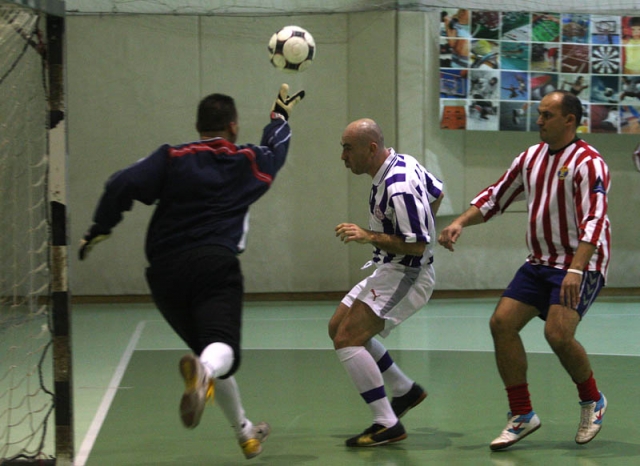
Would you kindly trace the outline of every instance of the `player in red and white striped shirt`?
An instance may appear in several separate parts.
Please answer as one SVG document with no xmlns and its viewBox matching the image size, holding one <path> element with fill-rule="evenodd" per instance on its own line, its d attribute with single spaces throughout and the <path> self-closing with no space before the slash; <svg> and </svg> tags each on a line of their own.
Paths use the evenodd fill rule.
<svg viewBox="0 0 640 466">
<path fill-rule="evenodd" d="M 549 344 L 577 386 L 581 408 L 581 418 L 575 441 L 580 444 L 588 443 L 599 432 L 607 405 L 606 399 L 597 388 L 587 353 L 575 337 L 576 328 L 604 284 L 610 257 L 610 224 L 607 214 L 607 195 L 610 183 L 608 167 L 598 152 L 592 147 L 576 137 L 576 130 L 582 116 L 582 106 L 578 98 L 566 91 L 554 91 L 540 101 L 538 123 L 542 142 L 529 148 L 514 159 L 510 167 L 498 181 L 484 190 L 471 201 L 471 207 L 441 232 L 439 243 L 451 251 L 464 227 L 482 223 L 505 211 L 513 201 L 523 200 L 527 202 L 528 221 L 526 238 L 530 253 L 525 264 L 518 270 L 499 302 L 490 322 L 498 368 L 507 391 L 510 409 L 509 420 L 505 429 L 489 446 L 493 451 L 507 448 L 539 428 L 541 424 L 531 405 L 528 388 L 526 355 L 519 331 L 536 316 L 545 320 L 544 333 Z"/>
</svg>

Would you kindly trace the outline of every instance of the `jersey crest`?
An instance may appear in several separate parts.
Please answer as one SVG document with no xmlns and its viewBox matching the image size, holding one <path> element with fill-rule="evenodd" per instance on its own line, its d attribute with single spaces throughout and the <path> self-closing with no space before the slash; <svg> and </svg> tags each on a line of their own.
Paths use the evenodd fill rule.
<svg viewBox="0 0 640 466">
<path fill-rule="evenodd" d="M 385 216 L 381 209 L 379 205 L 376 205 L 374 208 L 374 213 L 375 217 L 379 220 L 384 220 L 385 218 Z"/>
<path fill-rule="evenodd" d="M 563 180 L 567 177 L 569 170 L 567 166 L 563 166 L 558 170 L 557 175 L 559 180 Z"/>
<path fill-rule="evenodd" d="M 598 177 L 592 189 L 594 193 L 606 194 L 606 190 L 604 186 L 604 184 L 601 178 L 599 177 Z"/>
</svg>

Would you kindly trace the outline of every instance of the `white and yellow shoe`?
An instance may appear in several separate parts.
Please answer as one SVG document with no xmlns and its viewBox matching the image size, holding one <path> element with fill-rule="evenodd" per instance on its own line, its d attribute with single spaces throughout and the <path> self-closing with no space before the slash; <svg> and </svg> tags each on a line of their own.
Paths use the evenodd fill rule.
<svg viewBox="0 0 640 466">
<path fill-rule="evenodd" d="M 262 451 L 262 445 L 268 438 L 271 429 L 269 424 L 265 422 L 261 422 L 254 425 L 250 435 L 246 436 L 241 436 L 238 440 L 241 448 L 246 459 L 250 459 L 259 455 Z"/>
<path fill-rule="evenodd" d="M 180 371 L 185 383 L 185 390 L 180 403 L 180 416 L 184 426 L 191 429 L 196 427 L 199 423 L 207 401 L 213 401 L 214 395 L 214 381 L 206 375 L 206 372 L 198 357 L 193 354 L 188 354 L 181 358 L 179 366 Z"/>
</svg>

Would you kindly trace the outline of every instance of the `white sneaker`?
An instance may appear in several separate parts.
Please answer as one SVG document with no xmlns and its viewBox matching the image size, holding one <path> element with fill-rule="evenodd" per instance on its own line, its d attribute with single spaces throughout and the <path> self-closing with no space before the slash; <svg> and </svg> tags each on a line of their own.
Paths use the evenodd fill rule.
<svg viewBox="0 0 640 466">
<path fill-rule="evenodd" d="M 253 426 L 251 435 L 247 436 L 241 436 L 238 440 L 246 459 L 250 459 L 259 455 L 262 451 L 262 445 L 267 439 L 270 433 L 270 427 L 268 423 L 264 422 L 261 422 Z"/>
<path fill-rule="evenodd" d="M 500 436 L 493 440 L 490 445 L 490 450 L 500 450 L 509 447 L 535 431 L 541 426 L 540 418 L 532 411 L 526 414 L 513 416 L 508 412 L 508 422 L 505 428 L 502 432 Z"/>
<path fill-rule="evenodd" d="M 597 435 L 601 428 L 603 417 L 607 408 L 607 401 L 604 395 L 600 392 L 601 396 L 599 401 L 580 402 L 581 408 L 581 416 L 579 425 L 575 440 L 579 444 L 585 444 L 589 442 Z"/>
<path fill-rule="evenodd" d="M 192 353 L 181 357 L 179 368 L 185 383 L 185 390 L 181 399 L 180 406 L 180 416 L 183 423 L 187 428 L 195 428 L 199 423 L 207 400 L 213 400 L 214 394 L 214 386 L 213 379 L 207 377 L 206 372 L 198 357 Z"/>
</svg>

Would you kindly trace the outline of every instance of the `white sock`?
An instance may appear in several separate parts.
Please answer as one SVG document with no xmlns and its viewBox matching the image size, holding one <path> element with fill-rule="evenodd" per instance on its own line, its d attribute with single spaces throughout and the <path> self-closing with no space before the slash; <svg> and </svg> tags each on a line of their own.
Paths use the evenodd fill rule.
<svg viewBox="0 0 640 466">
<path fill-rule="evenodd" d="M 233 349 L 227 344 L 219 342 L 215 342 L 207 346 L 200 355 L 200 360 L 204 367 L 209 377 L 216 378 L 223 376 L 228 373 L 232 366 L 234 361 L 234 356 Z"/>
<path fill-rule="evenodd" d="M 376 362 L 382 374 L 385 383 L 389 385 L 391 389 L 392 396 L 396 397 L 404 395 L 412 388 L 414 381 L 405 375 L 404 373 L 389 355 L 387 350 L 379 340 L 372 338 L 366 343 L 364 347 L 371 355 Z"/>
<path fill-rule="evenodd" d="M 219 405 L 228 421 L 233 429 L 237 437 L 241 437 L 250 435 L 253 425 L 251 421 L 247 419 L 242 404 L 238 386 L 234 376 L 224 379 L 216 379 L 215 384 L 215 402 Z"/>
<path fill-rule="evenodd" d="M 356 347 L 347 347 L 336 350 L 337 355 L 353 382 L 362 397 L 368 405 L 374 417 L 374 423 L 382 425 L 386 427 L 391 427 L 396 424 L 398 420 L 393 411 L 384 389 L 384 382 L 382 376 L 378 367 L 372 356 L 361 346 Z"/>
</svg>

